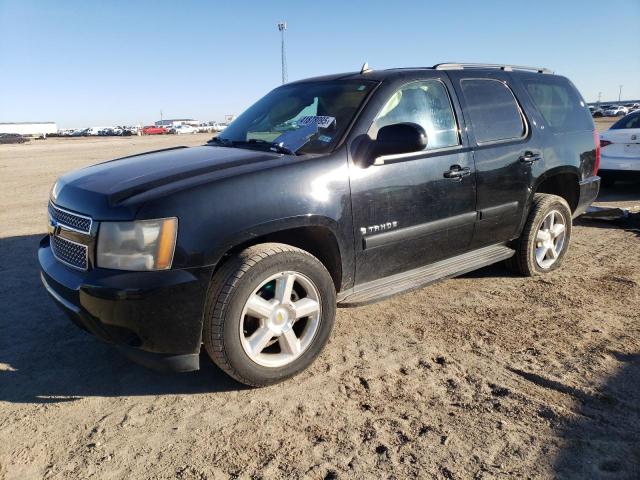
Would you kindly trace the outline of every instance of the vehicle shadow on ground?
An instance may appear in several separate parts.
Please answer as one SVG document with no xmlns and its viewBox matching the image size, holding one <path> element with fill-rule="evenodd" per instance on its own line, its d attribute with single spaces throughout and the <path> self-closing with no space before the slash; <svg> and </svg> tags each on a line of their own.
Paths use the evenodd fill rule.
<svg viewBox="0 0 640 480">
<path fill-rule="evenodd" d="M 640 237 L 640 212 L 632 213 L 628 216 L 629 217 L 612 220 L 581 218 L 574 220 L 574 224 L 576 225 L 594 228 L 602 228 L 607 229 L 616 228 L 620 228 L 632 233 Z"/>
<path fill-rule="evenodd" d="M 517 274 L 508 269 L 505 262 L 499 262 L 494 264 L 487 266 L 477 270 L 472 271 L 460 276 L 459 278 L 466 278 L 470 279 L 481 278 L 510 278 L 521 277 Z"/>
<path fill-rule="evenodd" d="M 557 478 L 576 479 L 636 479 L 640 477 L 640 353 L 629 354 L 617 352 L 609 352 L 622 366 L 619 372 L 615 375 L 593 395 L 572 387 L 569 391 L 558 390 L 573 396 L 579 404 L 577 415 L 573 415 L 574 420 L 559 427 L 559 434 L 563 442 L 563 447 L 554 462 Z M 553 382 L 545 388 L 557 389 Z M 549 413 L 552 420 L 555 414 Z"/>
<path fill-rule="evenodd" d="M 205 393 L 241 390 L 244 386 L 234 381 L 214 366 L 205 354 L 201 355 L 201 371 L 179 374 L 155 372 L 136 365 L 123 357 L 111 347 L 77 328 L 56 306 L 40 283 L 36 249 L 43 234 L 4 238 L 0 239 L 0 358 L 0 401 L 23 403 L 48 403 L 69 401 L 88 396 L 125 396 Z"/>
</svg>

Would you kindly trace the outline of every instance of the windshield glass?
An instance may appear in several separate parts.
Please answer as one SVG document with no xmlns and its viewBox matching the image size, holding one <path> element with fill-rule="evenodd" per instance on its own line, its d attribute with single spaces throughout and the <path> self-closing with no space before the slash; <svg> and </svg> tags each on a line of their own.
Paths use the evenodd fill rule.
<svg viewBox="0 0 640 480">
<path fill-rule="evenodd" d="M 368 81 L 334 80 L 336 81 L 312 82 L 286 85 L 273 90 L 243 113 L 219 134 L 217 142 L 231 146 L 272 149 L 277 148 L 293 152 L 308 153 L 326 153 L 332 150 L 343 134 L 366 97 L 377 83 Z"/>
<path fill-rule="evenodd" d="M 635 128 L 640 129 L 640 112 L 638 113 L 633 113 L 619 120 L 610 127 L 610 130 L 624 129 L 628 129 Z"/>
</svg>

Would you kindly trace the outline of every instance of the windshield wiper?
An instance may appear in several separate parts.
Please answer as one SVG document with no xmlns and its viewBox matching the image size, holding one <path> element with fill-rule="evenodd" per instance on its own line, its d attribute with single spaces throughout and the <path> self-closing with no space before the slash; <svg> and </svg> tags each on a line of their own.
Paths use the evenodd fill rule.
<svg viewBox="0 0 640 480">
<path fill-rule="evenodd" d="M 233 147 L 233 143 L 231 140 L 222 138 L 216 136 L 207 141 L 207 145 L 208 143 L 210 145 L 215 144 L 228 147 Z"/>
<path fill-rule="evenodd" d="M 270 142 L 260 139 L 251 139 L 247 141 L 235 141 L 228 139 L 218 137 L 214 137 L 207 142 L 208 145 L 217 145 L 234 148 L 251 147 L 256 145 L 268 147 L 272 151 L 285 154 L 296 155 L 295 151 L 288 148 L 281 143 Z"/>
<path fill-rule="evenodd" d="M 288 148 L 282 143 L 270 142 L 260 139 L 251 139 L 243 143 L 252 144 L 256 144 L 269 146 L 270 150 L 280 153 L 293 155 L 297 154 L 294 151 Z"/>
</svg>

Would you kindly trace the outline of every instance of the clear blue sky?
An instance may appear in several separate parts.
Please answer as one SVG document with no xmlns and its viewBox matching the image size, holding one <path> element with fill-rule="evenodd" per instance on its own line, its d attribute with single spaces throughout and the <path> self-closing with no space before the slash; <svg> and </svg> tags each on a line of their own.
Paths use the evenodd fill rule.
<svg viewBox="0 0 640 480">
<path fill-rule="evenodd" d="M 618 98 L 618 85 L 623 84 L 623 99 L 640 99 L 640 0 L 574 1 L 405 1 L 223 1 L 61 1 L 0 0 L 0 121 L 55 121 L 62 127 L 149 123 L 158 119 L 162 108 L 165 118 L 191 117 L 203 120 L 221 120 L 226 113 L 238 113 L 280 82 L 280 44 L 276 23 L 282 19 L 289 22 L 287 55 L 290 80 L 328 73 L 357 70 L 366 59 L 373 69 L 408 66 L 428 66 L 441 61 L 462 61 L 543 65 L 571 78 L 588 101 L 595 101 L 600 90 L 604 101 Z"/>
</svg>

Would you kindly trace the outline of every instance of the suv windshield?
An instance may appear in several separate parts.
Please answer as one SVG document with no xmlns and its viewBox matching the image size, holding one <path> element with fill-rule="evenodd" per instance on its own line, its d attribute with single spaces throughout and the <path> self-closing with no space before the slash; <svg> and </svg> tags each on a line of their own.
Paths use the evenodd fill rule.
<svg viewBox="0 0 640 480">
<path fill-rule="evenodd" d="M 326 153 L 333 149 L 367 96 L 375 86 L 377 82 L 365 81 L 335 80 L 322 82 L 307 82 L 282 86 L 272 91 L 244 112 L 211 142 L 227 146 L 264 149 L 283 152 Z"/>
</svg>

